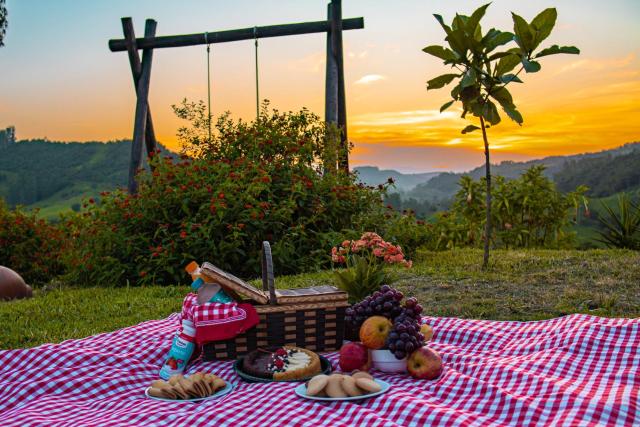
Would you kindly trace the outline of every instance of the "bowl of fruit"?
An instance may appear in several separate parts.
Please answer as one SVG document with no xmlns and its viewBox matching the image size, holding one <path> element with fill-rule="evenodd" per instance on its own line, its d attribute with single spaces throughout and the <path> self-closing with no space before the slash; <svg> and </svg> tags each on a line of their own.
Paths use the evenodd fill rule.
<svg viewBox="0 0 640 427">
<path fill-rule="evenodd" d="M 343 371 L 350 371 L 354 369 L 367 370 L 372 367 L 386 373 L 401 373 L 408 372 L 416 378 L 434 379 L 438 377 L 442 369 L 442 362 L 436 351 L 426 347 L 426 343 L 431 337 L 432 329 L 422 323 L 423 308 L 414 296 L 405 299 L 402 292 L 384 284 L 380 289 L 347 309 L 345 319 L 351 328 L 359 331 L 360 342 L 347 343 L 340 351 L 340 366 Z"/>
</svg>

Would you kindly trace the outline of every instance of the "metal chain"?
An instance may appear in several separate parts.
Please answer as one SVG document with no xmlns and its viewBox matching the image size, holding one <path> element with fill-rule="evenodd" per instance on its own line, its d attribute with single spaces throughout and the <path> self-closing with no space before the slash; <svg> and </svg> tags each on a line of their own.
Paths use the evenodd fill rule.
<svg viewBox="0 0 640 427">
<path fill-rule="evenodd" d="M 259 79 L 258 56 L 258 46 L 257 27 L 254 27 L 254 35 L 255 57 L 255 76 L 256 98 L 256 119 L 259 119 L 260 111 L 259 83 Z"/>
<path fill-rule="evenodd" d="M 210 46 L 208 38 L 208 34 L 209 33 L 205 32 L 205 42 L 207 45 L 207 82 L 208 104 L 208 132 L 209 142 L 210 144 L 212 139 L 211 122 L 212 118 L 211 111 L 211 89 L 210 66 Z"/>
</svg>

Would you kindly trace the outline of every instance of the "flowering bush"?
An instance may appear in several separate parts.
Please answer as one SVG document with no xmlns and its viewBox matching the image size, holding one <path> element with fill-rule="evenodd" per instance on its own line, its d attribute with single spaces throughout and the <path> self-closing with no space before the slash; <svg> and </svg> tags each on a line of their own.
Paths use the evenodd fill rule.
<svg viewBox="0 0 640 427">
<path fill-rule="evenodd" d="M 5 203 L 0 198 L 0 265 L 8 267 L 19 273 L 28 284 L 44 284 L 63 272 L 63 266 L 60 259 L 60 255 L 63 244 L 63 235 L 58 228 L 37 217 L 35 212 L 26 212 L 19 208 L 9 210 Z"/>
<path fill-rule="evenodd" d="M 410 268 L 413 262 L 405 259 L 402 249 L 398 244 L 397 246 L 385 241 L 377 234 L 373 232 L 365 232 L 359 240 L 346 240 L 338 247 L 333 247 L 331 253 L 333 262 L 340 264 L 348 263 L 348 259 L 350 255 L 355 254 L 362 256 L 369 254 L 377 261 L 382 261 L 388 264 L 400 264 Z"/>
<path fill-rule="evenodd" d="M 150 162 L 154 172 L 140 172 L 138 195 L 130 195 L 120 191 L 103 194 L 99 203 L 88 202 L 80 215 L 69 217 L 65 225 L 71 232 L 74 244 L 64 257 L 70 267 L 67 279 L 72 283 L 111 284 L 138 283 L 175 284 L 187 280 L 182 267 L 192 260 L 209 261 L 240 276 L 255 277 L 261 272 L 260 253 L 263 239 L 271 242 L 276 274 L 298 273 L 330 266 L 325 253 L 342 232 L 357 229 L 357 220 L 380 206 L 382 191 L 355 184 L 355 176 L 337 171 L 334 165 L 336 156 L 326 153 L 334 150 L 319 118 L 305 110 L 298 113 L 269 113 L 263 110 L 259 120 L 251 123 L 234 122 L 227 116 L 219 118 L 212 141 L 202 141 L 201 132 L 187 137 L 188 131 L 183 129 L 184 141 L 200 141 L 179 160 L 156 155 Z"/>
<path fill-rule="evenodd" d="M 394 245 L 385 241 L 377 234 L 373 232 L 366 232 L 357 240 L 345 240 L 340 246 L 332 247 L 331 256 L 333 263 L 344 264 L 347 268 L 342 271 L 334 270 L 334 277 L 336 285 L 349 293 L 349 297 L 352 302 L 361 300 L 384 284 L 390 284 L 393 280 L 392 276 L 385 270 L 385 266 L 395 264 L 411 268 L 412 262 L 405 259 L 402 249 L 399 245 Z"/>
</svg>

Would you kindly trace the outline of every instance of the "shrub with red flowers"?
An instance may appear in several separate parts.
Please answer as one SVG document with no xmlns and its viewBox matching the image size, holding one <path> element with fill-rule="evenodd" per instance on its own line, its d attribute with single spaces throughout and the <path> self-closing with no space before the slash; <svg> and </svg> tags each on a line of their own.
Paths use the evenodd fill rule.
<svg viewBox="0 0 640 427">
<path fill-rule="evenodd" d="M 400 245 L 395 245 L 384 240 L 377 234 L 373 232 L 366 232 L 357 240 L 344 240 L 340 246 L 333 247 L 331 251 L 331 258 L 334 263 L 344 265 L 347 269 L 334 271 L 335 282 L 338 287 L 348 292 L 351 300 L 359 301 L 383 285 L 390 283 L 394 280 L 384 267 L 388 265 L 401 265 L 408 268 L 412 268 L 412 261 L 406 260 Z"/>
<path fill-rule="evenodd" d="M 260 274 L 260 252 L 263 239 L 271 242 L 276 274 L 286 274 L 319 269 L 331 265 L 326 252 L 342 235 L 359 229 L 359 220 L 380 209 L 382 191 L 356 184 L 354 175 L 340 172 L 336 167 L 336 145 L 319 118 L 305 109 L 297 113 L 263 112 L 255 122 L 232 121 L 227 114 L 217 121 L 211 141 L 203 130 L 203 121 L 197 105 L 185 103 L 183 113 L 192 123 L 193 129 L 182 129 L 179 136 L 185 145 L 185 154 L 178 160 L 157 155 L 150 162 L 152 172 L 140 171 L 138 195 L 130 195 L 120 191 L 102 195 L 99 203 L 89 204 L 80 215 L 70 218 L 66 224 L 72 235 L 72 247 L 65 258 L 70 267 L 67 279 L 72 283 L 121 285 L 139 283 L 174 284 L 187 281 L 182 268 L 191 260 L 209 261 L 242 277 L 254 277 Z"/>
<path fill-rule="evenodd" d="M 19 208 L 9 209 L 1 198 L 0 201 L 0 265 L 8 267 L 19 273 L 29 285 L 45 284 L 63 272 L 63 265 L 60 258 L 61 250 L 64 245 L 64 236 L 57 227 L 37 218 L 37 212 L 27 212 Z"/>
</svg>

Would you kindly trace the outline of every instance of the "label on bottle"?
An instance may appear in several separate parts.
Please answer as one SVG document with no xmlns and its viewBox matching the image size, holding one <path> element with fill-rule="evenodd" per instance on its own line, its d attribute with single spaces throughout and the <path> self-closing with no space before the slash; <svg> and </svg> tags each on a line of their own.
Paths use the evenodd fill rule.
<svg viewBox="0 0 640 427">
<path fill-rule="evenodd" d="M 195 344 L 188 340 L 186 336 L 182 334 L 179 334 L 174 337 L 170 351 L 160 371 L 160 378 L 167 380 L 170 376 L 184 372 L 186 366 L 195 348 Z"/>
</svg>

